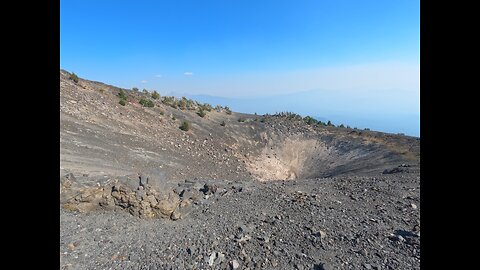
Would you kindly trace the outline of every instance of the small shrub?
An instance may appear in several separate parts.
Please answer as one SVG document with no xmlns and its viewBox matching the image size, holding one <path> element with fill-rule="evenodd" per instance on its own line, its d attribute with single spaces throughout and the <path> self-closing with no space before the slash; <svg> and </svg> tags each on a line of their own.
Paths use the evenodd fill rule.
<svg viewBox="0 0 480 270">
<path fill-rule="evenodd" d="M 172 120 L 176 120 L 176 117 L 174 116 L 172 116 Z"/>
<path fill-rule="evenodd" d="M 154 107 L 154 104 L 152 100 L 146 99 L 141 99 L 139 102 L 142 106 L 147 107 Z"/>
<path fill-rule="evenodd" d="M 145 89 L 142 90 L 142 91 L 144 94 L 148 94 L 148 91 Z"/>
<path fill-rule="evenodd" d="M 179 128 L 184 131 L 188 131 L 190 129 L 189 124 L 189 122 L 187 121 L 183 121 L 182 126 Z"/>
<path fill-rule="evenodd" d="M 260 121 L 262 123 L 264 123 L 265 122 L 265 118 L 261 118 Z"/>
<path fill-rule="evenodd" d="M 69 77 L 69 79 L 75 81 L 73 82 L 78 83 L 79 79 L 79 77 L 73 72 L 72 72 Z"/>
<path fill-rule="evenodd" d="M 119 102 L 120 105 L 125 106 L 126 104 L 126 103 L 124 99 L 121 99 Z"/>
<path fill-rule="evenodd" d="M 151 95 L 152 98 L 155 99 L 159 99 L 160 97 L 159 93 L 156 91 L 154 91 Z"/>
<path fill-rule="evenodd" d="M 201 107 L 200 109 L 197 113 L 199 116 L 203 118 L 204 116 L 205 118 L 206 113 Z"/>
<path fill-rule="evenodd" d="M 330 119 L 327 123 L 327 126 L 335 126 L 331 123 Z"/>
<path fill-rule="evenodd" d="M 164 115 L 164 111 L 160 111 L 160 115 L 164 116 L 162 115 Z"/>
<path fill-rule="evenodd" d="M 127 98 L 124 91 L 122 90 L 120 90 L 117 95 L 119 97 L 121 98 L 119 99 L 126 100 Z"/>
<path fill-rule="evenodd" d="M 182 110 L 188 109 L 187 108 L 187 103 L 188 103 L 186 98 L 185 97 L 181 97 L 183 98 L 177 102 L 177 106 Z"/>
<path fill-rule="evenodd" d="M 364 128 L 364 130 L 369 131 L 371 130 L 368 128 Z"/>
<path fill-rule="evenodd" d="M 226 126 L 226 125 L 225 121 L 222 121 L 220 125 L 222 126 Z"/>
<path fill-rule="evenodd" d="M 339 128 L 345 128 L 345 127 L 342 123 L 341 125 L 340 123 Z"/>
<path fill-rule="evenodd" d="M 309 116 L 305 116 L 307 117 L 303 118 L 305 122 L 309 125 L 313 125 L 318 123 L 319 122 L 315 119 Z"/>
<path fill-rule="evenodd" d="M 137 87 L 133 87 L 132 90 L 136 92 L 140 91 L 139 90 Z"/>
<path fill-rule="evenodd" d="M 238 120 L 238 122 L 244 122 L 247 120 L 243 117 L 240 117 Z"/>
<path fill-rule="evenodd" d="M 196 109 L 196 105 L 194 104 L 196 104 L 194 100 L 190 99 L 188 99 L 187 102 L 187 109 L 192 110 Z"/>
<path fill-rule="evenodd" d="M 202 109 L 209 112 L 212 110 L 212 106 L 210 104 L 206 103 L 205 102 L 202 106 Z"/>
<path fill-rule="evenodd" d="M 225 110 L 228 115 L 231 115 L 232 113 L 232 112 L 228 106 L 225 106 Z"/>
<path fill-rule="evenodd" d="M 176 97 L 170 96 L 164 96 L 162 100 L 162 103 L 176 109 L 178 108 L 177 102 L 175 98 Z"/>
</svg>

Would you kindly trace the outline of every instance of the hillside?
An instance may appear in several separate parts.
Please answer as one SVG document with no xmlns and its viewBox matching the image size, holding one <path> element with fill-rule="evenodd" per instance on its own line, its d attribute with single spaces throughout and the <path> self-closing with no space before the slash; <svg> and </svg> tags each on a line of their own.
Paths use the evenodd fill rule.
<svg viewBox="0 0 480 270">
<path fill-rule="evenodd" d="M 410 269 L 419 267 L 419 219 L 420 143 L 418 138 L 369 131 L 308 124 L 293 114 L 255 115 L 231 112 L 220 106 L 207 111 L 208 106 L 187 100 L 152 99 L 150 93 L 137 92 L 83 79 L 74 82 L 67 71 L 60 70 L 60 207 L 61 224 L 60 261 L 62 269 L 101 269 L 109 267 L 125 269 L 151 268 L 174 269 L 351 269 Z M 145 107 L 140 104 L 141 99 L 153 100 L 154 107 Z M 185 120 L 191 128 L 187 131 L 179 129 Z M 126 96 L 125 106 L 119 104 L 121 92 Z M 207 114 L 203 117 L 197 115 L 201 106 Z"/>
</svg>

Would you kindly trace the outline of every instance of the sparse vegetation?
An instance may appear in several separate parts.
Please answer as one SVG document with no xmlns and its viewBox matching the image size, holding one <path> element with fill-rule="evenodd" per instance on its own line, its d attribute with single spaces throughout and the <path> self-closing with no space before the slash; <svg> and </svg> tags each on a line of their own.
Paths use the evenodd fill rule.
<svg viewBox="0 0 480 270">
<path fill-rule="evenodd" d="M 194 110 L 197 109 L 198 105 L 199 104 L 195 101 L 191 99 L 186 99 L 185 97 L 181 98 L 184 99 L 186 103 L 186 109 L 190 110 Z"/>
<path fill-rule="evenodd" d="M 162 103 L 176 109 L 177 107 L 175 98 L 172 96 L 164 96 L 162 100 Z"/>
<path fill-rule="evenodd" d="M 365 131 L 370 131 L 370 129 L 368 128 L 364 128 Z"/>
<path fill-rule="evenodd" d="M 211 110 L 211 106 L 210 105 L 206 106 L 205 105 L 201 105 L 197 102 L 191 99 L 187 99 L 186 97 L 182 97 L 181 99 L 176 99 L 175 97 L 171 96 L 164 96 L 161 100 L 163 104 L 164 104 L 176 109 L 187 110 L 196 110 L 201 107 L 202 109 L 206 111 L 210 111 Z"/>
<path fill-rule="evenodd" d="M 331 123 L 330 119 L 327 123 L 327 126 L 335 126 Z"/>
<path fill-rule="evenodd" d="M 73 82 L 78 83 L 79 79 L 79 77 L 73 72 L 72 72 L 69 77 L 69 79 L 75 81 Z"/>
<path fill-rule="evenodd" d="M 319 121 L 318 121 L 315 119 L 309 116 L 307 116 L 302 119 L 309 125 L 313 125 L 318 124 Z"/>
<path fill-rule="evenodd" d="M 125 106 L 126 105 L 127 97 L 125 93 L 122 89 L 119 89 L 119 93 L 118 91 L 117 95 L 120 99 L 119 104 L 123 106 Z"/>
<path fill-rule="evenodd" d="M 141 99 L 139 102 L 142 106 L 147 107 L 154 107 L 154 104 L 152 100 L 148 99 Z"/>
<path fill-rule="evenodd" d="M 124 91 L 121 89 L 120 89 L 117 95 L 119 97 L 121 98 L 119 99 L 126 100 L 127 98 Z"/>
<path fill-rule="evenodd" d="M 261 118 L 260 121 L 262 123 L 264 123 L 265 122 L 265 118 Z"/>
<path fill-rule="evenodd" d="M 342 124 L 341 124 L 337 127 L 341 128 L 345 128 L 346 127 Z"/>
<path fill-rule="evenodd" d="M 181 125 L 180 129 L 184 131 L 188 131 L 190 128 L 190 126 L 188 121 L 183 121 L 182 125 Z"/>
<path fill-rule="evenodd" d="M 160 115 L 164 116 L 162 115 L 164 115 L 164 111 L 160 111 Z"/>
<path fill-rule="evenodd" d="M 132 90 L 136 92 L 140 91 L 139 90 L 137 87 L 133 87 Z"/>
<path fill-rule="evenodd" d="M 288 111 L 286 112 L 281 112 L 274 114 L 274 116 L 285 117 L 291 120 L 302 120 L 302 117 L 298 114 L 292 112 L 288 112 Z M 312 117 L 308 116 L 308 118 L 310 118 Z M 312 118 L 314 120 L 316 119 L 314 119 Z"/>
<path fill-rule="evenodd" d="M 243 117 L 240 117 L 238 120 L 238 122 L 244 122 L 247 120 Z"/>
<path fill-rule="evenodd" d="M 204 105 L 200 105 L 200 107 L 202 110 L 210 112 L 212 110 L 212 106 L 210 104 L 206 103 L 202 104 Z"/>
<path fill-rule="evenodd" d="M 148 91 L 144 88 L 142 91 L 144 94 L 148 94 Z"/>
<path fill-rule="evenodd" d="M 228 106 L 223 107 L 225 108 L 226 114 L 231 115 L 232 113 L 232 112 Z"/>
<path fill-rule="evenodd" d="M 183 98 L 181 99 L 177 102 L 177 106 L 182 110 L 186 110 L 187 108 L 188 101 L 185 97 L 181 97 Z"/>
<path fill-rule="evenodd" d="M 197 113 L 197 115 L 198 115 L 203 118 L 204 116 L 205 118 L 206 113 L 201 107 Z"/>
<path fill-rule="evenodd" d="M 152 98 L 155 99 L 159 99 L 160 97 L 159 93 L 156 91 L 154 91 L 151 95 Z"/>
</svg>

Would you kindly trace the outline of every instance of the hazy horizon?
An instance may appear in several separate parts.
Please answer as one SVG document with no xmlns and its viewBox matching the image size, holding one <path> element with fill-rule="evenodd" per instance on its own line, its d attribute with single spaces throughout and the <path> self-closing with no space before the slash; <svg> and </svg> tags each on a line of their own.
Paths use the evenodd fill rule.
<svg viewBox="0 0 480 270">
<path fill-rule="evenodd" d="M 61 0 L 60 21 L 60 67 L 84 78 L 126 88 L 137 87 L 141 89 L 156 90 L 162 94 L 221 97 L 230 98 L 232 109 L 254 112 L 290 111 L 328 119 L 338 124 L 370 128 L 374 130 L 420 136 L 420 50 L 419 1 L 318 1 L 228 1 L 213 0 L 208 2 L 190 1 L 142 1 L 138 2 L 104 1 L 73 1 Z"/>
</svg>

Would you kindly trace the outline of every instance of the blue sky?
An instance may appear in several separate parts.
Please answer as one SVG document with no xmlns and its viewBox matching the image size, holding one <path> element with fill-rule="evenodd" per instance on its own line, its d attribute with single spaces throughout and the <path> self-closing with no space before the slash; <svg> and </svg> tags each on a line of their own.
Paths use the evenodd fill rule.
<svg viewBox="0 0 480 270">
<path fill-rule="evenodd" d="M 420 51 L 419 0 L 377 1 L 366 0 L 268 1 L 224 0 L 194 1 L 118 1 L 61 0 L 60 27 L 60 67 L 69 71 L 73 71 L 82 77 L 128 88 L 135 87 L 158 90 L 162 94 L 202 94 L 227 97 L 248 98 L 279 95 L 312 90 L 337 90 L 344 94 L 358 96 L 357 101 L 361 103 L 379 91 L 402 91 L 406 97 L 400 101 L 410 105 L 398 104 L 387 98 L 381 105 L 386 114 L 403 113 L 405 106 L 410 108 L 409 114 L 419 114 L 419 57 Z"/>
</svg>

